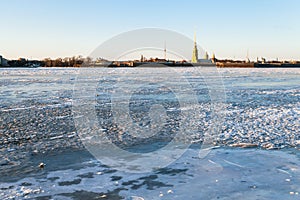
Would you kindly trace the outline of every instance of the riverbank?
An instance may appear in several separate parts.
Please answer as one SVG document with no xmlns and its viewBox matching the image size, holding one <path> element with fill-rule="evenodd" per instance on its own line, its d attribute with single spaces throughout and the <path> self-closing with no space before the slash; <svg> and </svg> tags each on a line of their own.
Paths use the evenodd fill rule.
<svg viewBox="0 0 300 200">
<path fill-rule="evenodd" d="M 184 60 L 180 61 L 170 60 L 155 58 L 148 59 L 119 61 L 111 61 L 101 58 L 94 60 L 90 57 L 84 58 L 82 56 L 74 57 L 66 58 L 62 59 L 62 58 L 53 59 L 47 58 L 43 60 L 30 60 L 23 58 L 16 60 L 10 60 L 3 66 L 0 65 L 0 68 L 21 68 L 54 67 L 72 68 L 75 67 L 85 68 L 102 67 L 120 68 L 133 67 L 151 67 L 149 66 L 156 67 L 207 67 L 230 68 L 300 68 L 300 61 L 268 61 L 262 57 L 262 61 L 258 60 L 254 62 L 252 61 L 226 59 L 224 60 L 213 58 L 211 59 L 201 60 L 197 63 L 192 63 L 188 61 Z"/>
<path fill-rule="evenodd" d="M 289 63 L 244 63 L 226 62 L 217 62 L 216 65 L 216 67 L 221 68 L 300 68 L 300 64 L 296 63 L 295 64 Z"/>
<path fill-rule="evenodd" d="M 280 69 L 291 68 L 300 68 L 300 64 L 283 63 L 277 64 L 267 63 L 261 64 L 263 63 L 233 63 L 235 62 L 230 63 L 226 62 L 227 63 L 216 62 L 218 63 L 212 63 L 210 64 L 206 63 L 200 64 L 202 63 L 136 63 L 131 65 L 119 64 L 110 64 L 106 65 L 102 64 L 92 65 L 79 65 L 75 67 L 78 68 L 101 68 L 105 67 L 112 68 L 126 68 L 147 67 L 147 68 L 151 67 L 155 68 L 166 67 L 207 67 L 228 68 L 276 68 Z M 57 68 L 57 67 L 49 67 L 31 66 L 27 66 L 22 66 L 13 67 L 5 66 L 0 66 L 0 68 L 6 69 L 21 68 Z M 73 67 L 58 67 L 60 68 L 75 68 Z"/>
</svg>

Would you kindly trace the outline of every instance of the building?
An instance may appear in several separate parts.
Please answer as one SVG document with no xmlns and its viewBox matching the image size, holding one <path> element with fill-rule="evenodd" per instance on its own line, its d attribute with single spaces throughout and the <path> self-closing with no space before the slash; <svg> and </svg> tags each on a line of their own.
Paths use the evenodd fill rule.
<svg viewBox="0 0 300 200">
<path fill-rule="evenodd" d="M 213 63 L 211 59 L 209 57 L 208 53 L 206 52 L 204 56 L 204 58 L 200 59 L 198 57 L 198 51 L 196 37 L 196 32 L 194 35 L 194 45 L 193 52 L 192 56 L 191 63 L 196 64 L 202 64 L 207 65 L 207 64 L 209 65 Z"/>
<path fill-rule="evenodd" d="M 8 66 L 8 62 L 7 61 L 4 57 L 3 59 L 3 56 L 0 55 L 0 66 Z"/>
<path fill-rule="evenodd" d="M 217 60 L 214 52 L 211 59 L 213 63 L 216 63 Z"/>
<path fill-rule="evenodd" d="M 212 64 L 213 63 L 211 58 L 210 60 L 208 53 L 206 52 L 204 56 L 204 58 L 200 59 L 199 58 L 197 63 L 204 64 Z"/>
<path fill-rule="evenodd" d="M 198 63 L 198 52 L 196 38 L 196 31 L 194 34 L 194 45 L 193 52 L 192 56 L 191 63 Z"/>
</svg>

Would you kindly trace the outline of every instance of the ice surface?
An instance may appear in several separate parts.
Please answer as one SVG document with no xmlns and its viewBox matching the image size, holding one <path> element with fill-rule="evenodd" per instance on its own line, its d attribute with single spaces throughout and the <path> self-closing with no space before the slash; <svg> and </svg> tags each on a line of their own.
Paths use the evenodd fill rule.
<svg viewBox="0 0 300 200">
<path fill-rule="evenodd" d="M 86 198 L 130 199 L 298 199 L 300 190 L 299 186 L 300 108 L 300 69 L 223 69 L 199 68 L 195 69 L 185 68 L 176 68 L 176 73 L 163 69 L 154 69 L 148 68 L 111 70 L 99 68 L 95 69 L 37 68 L 39 69 L 0 69 L 0 199 L 41 197 L 59 199 Z M 180 93 L 177 98 L 181 100 L 180 106 L 166 106 L 168 114 L 183 112 L 188 113 L 182 134 L 188 133 L 197 148 L 191 148 L 179 159 L 164 168 L 141 174 L 127 173 L 109 168 L 93 158 L 85 149 L 82 140 L 98 142 L 87 130 L 83 134 L 75 125 L 76 119 L 83 119 L 89 112 L 76 115 L 72 111 L 74 104 L 74 94 L 81 94 L 88 99 L 85 103 L 92 105 L 94 110 L 100 108 L 100 114 L 113 105 L 117 111 L 119 106 L 125 104 L 141 82 L 148 87 L 148 93 L 139 93 L 132 100 L 144 100 L 143 104 L 131 104 L 133 105 L 148 105 L 150 100 L 175 100 L 167 93 L 151 93 L 157 80 L 161 85 L 170 87 L 174 93 Z M 154 117 L 139 114 L 148 112 L 145 106 L 141 106 L 131 117 L 146 128 Z M 207 139 L 215 146 L 204 159 L 199 158 L 200 144 Z M 110 103 L 104 94 L 110 91 L 115 101 Z M 37 167 L 40 162 L 47 163 L 44 171 Z M 193 93 L 182 83 L 183 78 L 189 83 Z M 110 127 L 96 127 L 103 132 L 110 131 Z M 94 119 L 84 124 L 95 124 L 98 119 Z M 88 89 L 96 82 L 97 90 Z M 224 99 L 218 92 L 225 89 Z M 192 103 L 192 95 L 197 101 L 196 105 Z M 216 117 L 213 113 L 214 109 L 219 112 Z M 127 124 L 123 125 L 118 128 L 126 129 Z M 86 91 L 81 89 L 78 85 L 86 87 Z M 230 147 L 253 147 L 248 149 Z M 189 126 L 197 129 L 190 130 Z M 211 90 L 217 92 L 212 95 Z M 117 90 L 116 86 L 123 88 Z"/>
</svg>

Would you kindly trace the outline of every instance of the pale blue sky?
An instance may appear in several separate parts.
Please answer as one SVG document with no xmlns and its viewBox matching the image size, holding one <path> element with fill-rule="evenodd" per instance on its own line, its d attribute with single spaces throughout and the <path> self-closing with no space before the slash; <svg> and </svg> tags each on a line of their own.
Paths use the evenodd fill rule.
<svg viewBox="0 0 300 200">
<path fill-rule="evenodd" d="M 76 0 L 0 0 L 0 17 L 1 21 L 0 38 L 0 54 L 7 58 L 29 57 L 27 58 L 63 57 L 75 55 L 87 56 L 101 43 L 117 34 L 135 29 L 149 27 L 162 28 L 176 31 L 192 38 L 196 26 L 198 44 L 210 53 L 214 52 L 218 58 L 245 58 L 248 50 L 251 59 L 263 56 L 269 59 L 300 59 L 300 11 L 300 0 L 197 0 L 193 1 L 167 0 Z"/>
</svg>

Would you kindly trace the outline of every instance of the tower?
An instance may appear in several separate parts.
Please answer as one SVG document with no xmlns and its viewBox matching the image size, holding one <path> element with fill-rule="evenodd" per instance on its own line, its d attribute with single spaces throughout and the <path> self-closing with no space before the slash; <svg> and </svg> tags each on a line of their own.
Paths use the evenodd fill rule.
<svg viewBox="0 0 300 200">
<path fill-rule="evenodd" d="M 168 59 L 166 58 L 167 56 L 166 57 L 167 52 L 166 47 L 166 42 L 165 40 L 164 47 L 164 60 Z"/>
<path fill-rule="evenodd" d="M 198 52 L 196 38 L 196 31 L 194 34 L 194 45 L 192 57 L 191 62 L 193 63 L 197 63 L 198 61 Z"/>
<path fill-rule="evenodd" d="M 213 63 L 216 63 L 216 57 L 214 52 L 211 59 Z"/>
<path fill-rule="evenodd" d="M 204 60 L 205 58 L 205 60 L 209 60 L 209 56 L 207 52 L 205 52 Z"/>
</svg>

